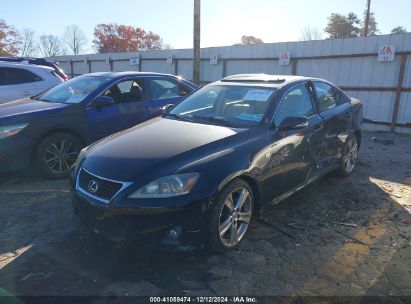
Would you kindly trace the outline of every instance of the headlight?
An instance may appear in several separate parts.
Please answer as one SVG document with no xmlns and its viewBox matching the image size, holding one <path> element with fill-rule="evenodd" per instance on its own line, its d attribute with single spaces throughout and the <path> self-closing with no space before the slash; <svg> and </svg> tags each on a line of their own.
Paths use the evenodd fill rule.
<svg viewBox="0 0 411 304">
<path fill-rule="evenodd" d="M 18 133 L 22 130 L 28 126 L 28 123 L 23 123 L 19 124 L 11 125 L 0 127 L 0 139 L 2 139 L 10 137 Z"/>
<path fill-rule="evenodd" d="M 79 153 L 76 161 L 72 168 L 73 168 L 73 172 L 76 173 L 78 169 L 86 155 L 86 150 L 87 152 L 88 147 L 86 147 L 82 149 Z"/>
<path fill-rule="evenodd" d="M 160 178 L 152 182 L 141 188 L 129 195 L 129 198 L 166 198 L 178 196 L 183 195 L 189 193 L 196 183 L 199 177 L 199 173 L 188 173 L 184 174 L 179 174 Z"/>
</svg>

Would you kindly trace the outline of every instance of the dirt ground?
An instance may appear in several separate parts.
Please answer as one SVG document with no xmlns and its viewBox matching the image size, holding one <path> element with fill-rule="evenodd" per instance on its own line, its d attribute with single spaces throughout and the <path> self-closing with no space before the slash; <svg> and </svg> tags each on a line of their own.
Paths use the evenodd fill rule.
<svg viewBox="0 0 411 304">
<path fill-rule="evenodd" d="M 411 137 L 384 133 L 365 133 L 359 164 L 351 177 L 345 179 L 330 175 L 307 187 L 269 210 L 264 216 L 266 222 L 255 219 L 247 237 L 238 250 L 222 255 L 215 255 L 204 251 L 181 254 L 149 250 L 144 248 L 119 247 L 91 236 L 72 213 L 67 181 L 46 181 L 21 173 L 0 177 L 0 294 L 17 295 L 97 295 L 106 296 L 135 295 L 287 295 L 345 295 L 392 295 L 411 296 Z M 395 141 L 389 145 L 372 141 L 372 136 Z"/>
</svg>

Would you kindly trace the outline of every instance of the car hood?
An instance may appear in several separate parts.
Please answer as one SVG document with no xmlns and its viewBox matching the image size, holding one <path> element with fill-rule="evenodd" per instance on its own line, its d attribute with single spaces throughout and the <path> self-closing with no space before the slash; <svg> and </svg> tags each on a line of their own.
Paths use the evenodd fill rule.
<svg viewBox="0 0 411 304">
<path fill-rule="evenodd" d="M 29 119 L 34 116 L 38 116 L 40 112 L 44 112 L 50 115 L 50 112 L 57 111 L 68 106 L 67 104 L 46 102 L 27 98 L 1 104 L 0 105 L 0 113 L 1 121 L 4 122 L 25 120 Z"/>
<path fill-rule="evenodd" d="M 82 166 L 88 171 L 101 177 L 127 182 L 131 182 L 139 178 L 144 171 L 172 158 L 188 153 L 190 159 L 195 156 L 194 149 L 198 148 L 211 143 L 231 137 L 246 130 L 247 129 L 235 129 L 222 126 L 210 125 L 160 118 L 155 118 L 142 124 L 122 132 L 113 135 L 91 146 L 86 153 L 86 158 Z"/>
</svg>

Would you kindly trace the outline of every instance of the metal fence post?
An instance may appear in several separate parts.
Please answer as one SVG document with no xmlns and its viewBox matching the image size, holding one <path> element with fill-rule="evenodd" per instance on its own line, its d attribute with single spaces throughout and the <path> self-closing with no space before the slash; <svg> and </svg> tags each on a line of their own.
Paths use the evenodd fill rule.
<svg viewBox="0 0 411 304">
<path fill-rule="evenodd" d="M 73 61 L 71 60 L 69 61 L 70 65 L 70 70 L 71 78 L 74 78 L 74 73 L 73 68 L 74 64 L 73 66 Z"/>
<path fill-rule="evenodd" d="M 227 62 L 224 58 L 222 61 L 223 65 L 222 73 L 222 77 L 223 79 L 226 75 L 226 62 Z"/>
<path fill-rule="evenodd" d="M 174 75 L 176 75 L 177 77 L 178 73 L 178 59 L 175 59 L 174 62 Z"/>
<path fill-rule="evenodd" d="M 390 130 L 391 132 L 395 132 L 396 127 L 399 108 L 401 97 L 402 88 L 404 76 L 407 57 L 407 54 L 404 54 L 400 55 L 400 68 L 398 76 L 398 80 L 396 89 L 395 93 L 394 106 L 392 117 L 392 121 Z"/>
<path fill-rule="evenodd" d="M 292 75 L 296 75 L 297 69 L 297 59 L 295 58 L 293 59 L 292 60 L 292 69 L 291 73 Z"/>
</svg>

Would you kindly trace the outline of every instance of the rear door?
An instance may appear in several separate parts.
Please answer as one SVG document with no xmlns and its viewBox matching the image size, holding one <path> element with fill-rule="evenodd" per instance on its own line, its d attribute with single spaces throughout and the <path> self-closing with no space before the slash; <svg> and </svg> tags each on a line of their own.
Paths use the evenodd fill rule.
<svg viewBox="0 0 411 304">
<path fill-rule="evenodd" d="M 316 102 L 319 113 L 324 120 L 324 128 L 319 166 L 321 170 L 331 167 L 337 164 L 341 154 L 341 149 L 344 142 L 348 135 L 349 126 L 352 118 L 352 114 L 350 110 L 350 105 L 346 101 L 341 92 L 335 87 L 325 82 L 320 81 L 316 81 L 312 83 L 316 98 Z"/>
<path fill-rule="evenodd" d="M 142 78 L 134 78 L 118 82 L 103 92 L 102 95 L 112 97 L 115 102 L 114 104 L 98 108 L 92 106 L 92 102 L 87 111 L 87 117 L 92 138 L 96 140 L 131 127 L 146 120 L 149 115 L 149 113 L 145 105 L 146 101 L 144 90 L 144 82 Z"/>
<path fill-rule="evenodd" d="M 145 105 L 149 114 L 149 118 L 154 117 L 160 115 L 163 107 L 170 104 L 175 104 L 182 100 L 183 97 L 191 93 L 192 89 L 187 86 L 181 82 L 171 77 L 164 77 L 161 76 L 157 77 L 148 77 L 145 79 L 147 98 Z"/>
</svg>

